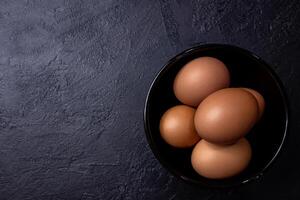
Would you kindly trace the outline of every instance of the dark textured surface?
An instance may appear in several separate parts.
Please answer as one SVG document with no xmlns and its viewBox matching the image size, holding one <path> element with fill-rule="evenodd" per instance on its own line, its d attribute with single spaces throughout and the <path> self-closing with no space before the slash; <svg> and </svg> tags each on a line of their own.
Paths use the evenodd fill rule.
<svg viewBox="0 0 300 200">
<path fill-rule="evenodd" d="M 0 0 L 0 200 L 13 199 L 79 199 L 83 200 L 102 199 L 237 199 L 300 199 L 300 159 L 299 155 L 300 137 L 299 133 L 300 97 L 299 89 L 300 81 L 300 4 L 299 0 L 213 1 L 209 0 L 195 1 L 146 1 L 88 0 L 42 1 L 28 0 L 24 1 Z M 289 136 L 280 157 L 260 182 L 251 183 L 243 187 L 229 190 L 217 191 L 202 188 L 184 183 L 170 175 L 155 159 L 146 141 L 143 128 L 142 113 L 146 94 L 153 78 L 165 62 L 177 53 L 198 43 L 208 42 L 234 44 L 255 52 L 272 65 L 284 83 L 290 103 L 291 113 Z"/>
</svg>

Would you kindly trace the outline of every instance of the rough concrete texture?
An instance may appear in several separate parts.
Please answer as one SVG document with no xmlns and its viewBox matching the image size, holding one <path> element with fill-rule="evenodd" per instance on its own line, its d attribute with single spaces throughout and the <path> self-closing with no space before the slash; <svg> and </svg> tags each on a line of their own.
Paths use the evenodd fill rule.
<svg viewBox="0 0 300 200">
<path fill-rule="evenodd" d="M 211 0 L 174 1 L 104 0 L 0 0 L 0 200 L 48 200 L 141 199 L 146 200 L 169 199 L 203 199 L 300 199 L 300 159 L 298 155 L 300 143 L 300 125 L 297 121 L 300 113 L 300 95 L 299 91 L 300 79 L 300 0 L 255 0 L 251 1 Z M 240 188 L 223 191 L 216 191 L 202 188 L 184 183 L 167 172 L 154 157 L 146 141 L 143 128 L 142 113 L 146 94 L 152 80 L 165 62 L 177 53 L 196 44 L 209 42 L 234 44 L 250 50 L 259 55 L 272 65 L 284 83 L 290 101 L 291 113 L 291 125 L 288 139 L 283 152 L 276 163 L 259 183 L 252 183 Z"/>
</svg>

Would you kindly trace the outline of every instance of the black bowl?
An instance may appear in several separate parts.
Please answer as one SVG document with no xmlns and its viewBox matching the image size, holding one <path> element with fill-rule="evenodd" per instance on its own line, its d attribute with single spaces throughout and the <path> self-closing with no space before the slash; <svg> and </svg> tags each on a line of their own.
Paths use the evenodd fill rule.
<svg viewBox="0 0 300 200">
<path fill-rule="evenodd" d="M 181 53 L 170 60 L 162 69 L 155 78 L 149 90 L 145 105 L 144 114 L 144 122 L 147 139 L 153 152 L 162 165 L 176 176 L 186 181 L 199 184 L 203 186 L 216 187 L 227 187 L 236 186 L 254 180 L 259 179 L 277 156 L 282 147 L 286 135 L 288 123 L 288 109 L 286 97 L 281 82 L 269 65 L 266 64 L 262 59 L 250 52 L 235 46 L 219 44 L 207 44 L 191 48 Z M 209 56 L 217 58 L 224 62 L 230 71 L 231 79 L 231 87 L 245 87 L 252 88 L 260 92 L 265 98 L 266 105 L 264 114 L 262 118 L 246 136 L 252 147 L 253 155 L 250 164 L 243 172 L 236 176 L 230 178 L 219 180 L 214 180 L 205 178 L 197 174 L 192 168 L 190 159 L 192 148 L 186 149 L 182 149 L 174 148 L 164 142 L 160 135 L 159 128 L 159 121 L 164 112 L 171 107 L 176 105 L 181 104 L 176 98 L 173 92 L 173 82 L 177 73 L 185 64 L 191 60 L 203 56 Z"/>
</svg>

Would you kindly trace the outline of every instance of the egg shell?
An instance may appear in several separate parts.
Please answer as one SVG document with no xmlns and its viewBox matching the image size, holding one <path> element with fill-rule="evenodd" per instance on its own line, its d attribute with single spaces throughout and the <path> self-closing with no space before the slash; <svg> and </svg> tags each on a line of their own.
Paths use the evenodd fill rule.
<svg viewBox="0 0 300 200">
<path fill-rule="evenodd" d="M 258 120 L 261 119 L 264 112 L 265 106 L 265 101 L 263 96 L 257 91 L 253 89 L 249 88 L 241 88 L 251 93 L 256 99 L 258 104 L 259 114 Z"/>
<path fill-rule="evenodd" d="M 166 142 L 172 146 L 182 148 L 190 147 L 192 146 L 200 140 L 200 138 L 195 129 L 194 124 L 194 119 L 195 109 L 191 107 L 184 105 L 178 105 L 167 110 L 163 115 L 160 121 L 160 132 L 161 136 Z"/>
<path fill-rule="evenodd" d="M 196 172 L 202 176 L 212 179 L 221 179 L 231 177 L 238 174 L 245 169 L 248 165 L 251 159 L 252 152 L 251 147 L 248 141 L 244 137 L 235 143 L 231 145 L 219 145 L 208 142 L 202 139 L 194 148 L 192 152 L 191 161 L 193 167 Z"/>
<path fill-rule="evenodd" d="M 257 120 L 258 116 L 258 107 L 257 102 L 254 96 L 248 92 L 242 89 L 238 88 L 226 88 L 213 93 L 200 103 L 196 111 L 194 120 L 196 129 L 200 137 L 210 142 L 224 144 L 228 144 L 233 143 L 240 138 L 247 134 L 255 124 Z"/>
<path fill-rule="evenodd" d="M 176 98 L 184 104 L 192 106 L 197 107 L 202 100 L 210 94 L 220 89 L 228 87 L 230 83 L 230 76 L 228 70 L 223 62 L 215 58 L 211 57 L 200 57 L 189 62 L 179 71 L 174 80 L 173 88 Z"/>
</svg>

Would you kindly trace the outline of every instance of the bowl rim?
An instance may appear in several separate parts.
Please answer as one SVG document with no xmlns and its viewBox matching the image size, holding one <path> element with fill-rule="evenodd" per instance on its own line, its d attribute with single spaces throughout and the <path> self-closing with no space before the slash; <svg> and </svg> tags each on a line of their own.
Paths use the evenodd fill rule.
<svg viewBox="0 0 300 200">
<path fill-rule="evenodd" d="M 200 185 L 204 187 L 215 188 L 227 188 L 240 186 L 253 181 L 261 179 L 264 174 L 277 159 L 285 142 L 287 135 L 288 131 L 289 117 L 289 107 L 287 95 L 285 91 L 285 88 L 279 77 L 271 66 L 265 61 L 260 57 L 252 52 L 243 48 L 233 45 L 229 44 L 213 43 L 208 43 L 204 44 L 199 44 L 195 46 L 189 48 L 181 52 L 170 59 L 156 74 L 148 90 L 144 106 L 143 116 L 144 128 L 147 140 L 148 143 L 153 153 L 156 158 L 164 168 L 176 177 L 178 177 L 182 180 L 189 183 Z M 279 146 L 275 153 L 268 163 L 264 167 L 261 171 L 256 173 L 243 181 L 230 184 L 216 185 L 207 184 L 200 181 L 197 181 L 181 174 L 176 170 L 171 167 L 160 155 L 158 151 L 155 147 L 149 125 L 148 113 L 149 107 L 149 100 L 152 94 L 152 89 L 156 84 L 158 79 L 171 67 L 173 63 L 177 61 L 191 52 L 206 48 L 232 48 L 243 53 L 252 57 L 258 61 L 268 72 L 275 81 L 280 93 L 283 103 L 285 110 L 285 125 L 283 135 L 283 137 Z"/>
</svg>

